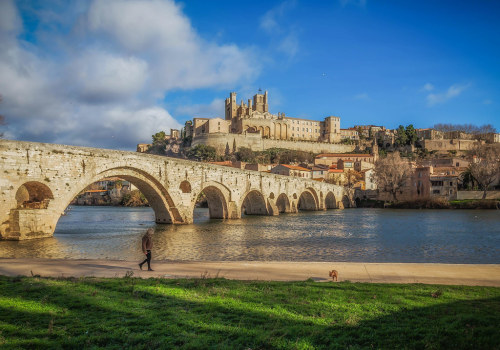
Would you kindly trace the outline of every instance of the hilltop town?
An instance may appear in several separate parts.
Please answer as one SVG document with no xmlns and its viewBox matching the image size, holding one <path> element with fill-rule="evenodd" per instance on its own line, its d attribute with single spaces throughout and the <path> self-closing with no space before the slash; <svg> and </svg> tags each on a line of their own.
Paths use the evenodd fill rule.
<svg viewBox="0 0 500 350">
<path fill-rule="evenodd" d="M 305 178 L 337 184 L 355 189 L 358 202 L 365 200 L 391 200 L 389 193 L 378 186 L 375 166 L 378 160 L 393 152 L 399 152 L 411 170 L 405 182 L 398 189 L 398 200 L 455 199 L 481 198 L 481 194 L 470 191 L 483 189 L 481 184 L 470 175 L 470 164 L 479 159 L 471 157 L 473 150 L 489 145 L 500 146 L 500 134 L 491 126 L 456 125 L 436 124 L 433 128 L 415 129 L 413 125 L 401 126 L 397 129 L 389 129 L 384 126 L 366 125 L 357 125 L 347 128 L 341 128 L 341 118 L 337 116 L 327 116 L 322 121 L 290 117 L 282 113 L 273 114 L 269 112 L 269 93 L 260 91 L 246 102 L 237 103 L 235 92 L 231 92 L 225 103 L 225 118 L 195 118 L 186 122 L 182 130 L 171 129 L 169 136 L 163 132 L 153 135 L 153 144 L 138 144 L 137 151 L 189 158 L 237 168 Z M 500 178 L 499 174 L 488 189 L 498 189 Z M 490 192 L 488 198 L 500 197 L 500 192 Z"/>
</svg>

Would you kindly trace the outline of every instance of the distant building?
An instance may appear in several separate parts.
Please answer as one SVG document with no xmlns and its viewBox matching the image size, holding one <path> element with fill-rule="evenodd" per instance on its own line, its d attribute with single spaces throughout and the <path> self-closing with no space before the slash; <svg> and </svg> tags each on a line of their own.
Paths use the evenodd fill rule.
<svg viewBox="0 0 500 350">
<path fill-rule="evenodd" d="M 356 125 L 355 124 L 354 129 L 358 130 L 358 133 L 361 132 L 361 135 L 358 135 L 367 138 L 376 136 L 379 131 L 384 131 L 387 129 L 383 126 L 367 125 Z"/>
<path fill-rule="evenodd" d="M 298 166 L 282 164 L 279 164 L 271 169 L 271 173 L 279 175 L 293 176 L 297 177 L 308 178 L 312 178 L 312 171 L 309 169 Z"/>
<path fill-rule="evenodd" d="M 349 128 L 347 129 L 340 129 L 340 136 L 342 140 L 344 139 L 355 140 L 359 140 L 359 135 L 358 130 L 357 130 L 354 128 Z"/>
<path fill-rule="evenodd" d="M 312 179 L 324 179 L 327 177 L 329 168 L 328 166 L 322 166 L 313 166 L 311 167 L 312 175 Z"/>
<path fill-rule="evenodd" d="M 323 153 L 316 156 L 314 161 L 315 165 L 326 165 L 330 166 L 332 164 L 337 164 L 339 160 L 350 160 L 353 162 L 363 162 L 370 163 L 374 164 L 377 159 L 378 159 L 378 155 L 366 154 L 360 154 L 338 153 Z"/>
</svg>

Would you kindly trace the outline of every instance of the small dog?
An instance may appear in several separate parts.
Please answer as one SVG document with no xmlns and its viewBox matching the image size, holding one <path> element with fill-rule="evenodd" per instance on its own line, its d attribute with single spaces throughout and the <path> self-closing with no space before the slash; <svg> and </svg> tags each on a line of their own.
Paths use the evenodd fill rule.
<svg viewBox="0 0 500 350">
<path fill-rule="evenodd" d="M 331 270 L 333 271 L 329 271 L 329 276 L 332 277 L 332 281 L 338 281 L 338 272 L 335 270 Z"/>
</svg>

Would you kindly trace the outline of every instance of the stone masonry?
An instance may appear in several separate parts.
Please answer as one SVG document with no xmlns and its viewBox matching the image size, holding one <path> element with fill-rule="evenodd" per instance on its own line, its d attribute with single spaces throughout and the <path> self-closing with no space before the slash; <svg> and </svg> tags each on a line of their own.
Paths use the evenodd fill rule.
<svg viewBox="0 0 500 350">
<path fill-rule="evenodd" d="M 250 215 L 274 215 L 301 210 L 322 210 L 350 206 L 353 195 L 345 193 L 342 187 L 310 180 L 220 166 L 140 153 L 59 145 L 5 140 L 0 140 L 0 239 L 19 240 L 52 236 L 59 219 L 73 198 L 87 186 L 97 181 L 111 177 L 118 177 L 131 182 L 145 195 L 155 213 L 155 219 L 157 224 L 189 224 L 193 222 L 193 212 L 197 198 L 202 191 L 207 196 L 211 218 L 226 219 L 239 219 L 243 213 Z"/>
</svg>

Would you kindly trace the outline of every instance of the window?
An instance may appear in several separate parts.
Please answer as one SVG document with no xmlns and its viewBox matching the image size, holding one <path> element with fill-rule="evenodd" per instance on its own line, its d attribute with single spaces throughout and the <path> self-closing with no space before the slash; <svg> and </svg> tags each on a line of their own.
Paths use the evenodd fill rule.
<svg viewBox="0 0 500 350">
<path fill-rule="evenodd" d="M 450 186 L 453 186 L 453 182 L 450 181 Z"/>
<path fill-rule="evenodd" d="M 433 190 L 433 194 L 440 194 L 440 190 Z"/>
</svg>

